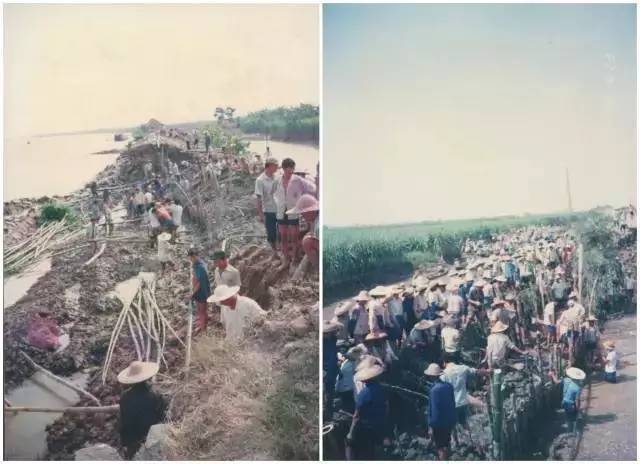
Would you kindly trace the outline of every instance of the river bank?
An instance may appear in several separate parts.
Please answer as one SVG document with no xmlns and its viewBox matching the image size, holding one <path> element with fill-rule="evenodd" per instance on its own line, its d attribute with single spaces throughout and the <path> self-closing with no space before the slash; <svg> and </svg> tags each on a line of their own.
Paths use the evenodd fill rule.
<svg viewBox="0 0 640 464">
<path fill-rule="evenodd" d="M 184 329 L 186 321 L 183 296 L 189 292 L 189 263 L 185 256 L 188 245 L 195 242 L 205 252 L 204 257 L 211 264 L 210 254 L 225 243 L 232 256 L 231 261 L 242 273 L 243 285 L 241 293 L 257 300 L 269 313 L 265 326 L 257 336 L 260 341 L 270 336 L 275 340 L 298 342 L 297 349 L 307 357 L 317 356 L 317 337 L 309 337 L 317 325 L 317 281 L 311 278 L 297 284 L 290 283 L 286 272 L 268 272 L 273 268 L 279 269 L 279 263 L 267 261 L 263 228 L 254 212 L 253 177 L 241 175 L 223 181 L 218 192 L 201 179 L 193 161 L 199 155 L 183 153 L 178 146 L 166 150 L 170 159 L 177 162 L 186 160 L 188 165 L 181 174 L 191 180 L 192 186 L 184 193 L 208 205 L 215 200 L 222 205 L 218 224 L 202 224 L 188 199 L 183 199 L 185 206 L 184 220 L 186 228 L 174 252 L 176 268 L 160 275 L 156 253 L 145 241 L 146 229 L 135 222 L 122 222 L 116 226 L 115 235 L 121 237 L 139 236 L 142 240 L 115 240 L 106 242 L 105 252 L 89 266 L 84 264 L 94 255 L 91 246 L 51 258 L 51 266 L 23 296 L 5 308 L 4 329 L 5 359 L 5 396 L 33 375 L 33 369 L 19 353 L 23 350 L 40 365 L 57 375 L 68 376 L 81 372 L 87 375 L 87 390 L 100 400 L 103 405 L 117 404 L 121 388 L 114 375 L 136 357 L 132 337 L 123 334 L 114 354 L 106 383 L 102 384 L 101 373 L 110 336 L 123 303 L 113 292 L 118 285 L 144 272 L 155 272 L 157 284 L 156 297 L 159 307 L 173 327 Z M 198 407 L 200 399 L 190 395 L 191 391 L 203 382 L 202 375 L 221 375 L 225 369 L 217 364 L 204 369 L 195 364 L 186 382 L 184 366 L 185 348 L 176 340 L 170 340 L 164 354 L 166 361 L 153 387 L 170 398 L 171 430 L 192 434 L 197 432 L 183 422 Z M 91 443 L 107 443 L 120 450 L 117 414 L 64 414 L 47 428 L 47 459 L 72 459 L 77 450 Z M 156 162 L 158 153 L 155 145 L 143 140 L 121 154 L 95 177 L 99 190 L 112 187 L 113 199 L 120 208 L 125 196 L 116 187 L 142 180 L 142 165 L 148 161 Z M 47 352 L 31 346 L 25 338 L 33 314 L 44 309 L 69 336 L 69 345 L 58 353 Z M 263 428 L 266 406 L 278 392 L 273 392 L 254 404 L 255 415 L 243 423 L 211 425 L 198 433 L 218 434 L 221 426 L 226 429 L 229 439 L 216 441 L 215 457 L 231 455 L 243 456 L 243 451 L 230 445 L 241 435 L 248 444 L 253 438 L 240 433 L 244 426 Z M 257 371 L 268 361 L 273 366 L 272 385 L 281 385 L 283 373 L 291 361 L 285 354 L 285 348 L 280 342 L 263 346 L 263 363 L 252 367 Z M 268 458 L 278 458 L 281 449 L 274 431 L 265 430 L 262 437 L 254 437 L 255 447 L 244 454 L 257 453 Z M 306 398 L 304 406 L 317 409 L 317 375 L 292 387 L 293 393 Z M 313 433 L 313 424 L 300 428 L 303 434 L 286 439 L 293 445 L 299 444 L 296 455 L 317 453 L 318 444 L 307 440 Z M 213 326 L 204 337 L 194 340 L 194 354 L 218 343 L 222 336 L 221 328 Z M 205 455 L 211 450 L 180 447 L 184 437 L 176 441 L 177 446 L 165 448 L 165 454 L 187 459 L 197 454 Z M 79 191 L 62 197 L 82 218 L 87 198 L 86 192 Z M 208 391 L 209 395 L 217 395 L 213 408 L 232 403 L 243 392 L 239 391 Z M 18 210 L 18 204 L 37 210 L 37 203 L 20 200 L 5 205 L 5 210 Z M 254 358 L 249 347 L 240 347 L 232 351 L 233 356 Z M 29 399 L 31 403 L 16 406 L 42 406 L 37 395 Z M 82 397 L 77 405 L 92 405 L 91 401 Z M 34 442 L 34 460 L 40 446 Z M 297 326 L 289 327 L 292 320 L 297 320 Z M 37 416 L 42 413 L 19 413 Z M 26 436 L 12 435 L 14 440 Z"/>
</svg>

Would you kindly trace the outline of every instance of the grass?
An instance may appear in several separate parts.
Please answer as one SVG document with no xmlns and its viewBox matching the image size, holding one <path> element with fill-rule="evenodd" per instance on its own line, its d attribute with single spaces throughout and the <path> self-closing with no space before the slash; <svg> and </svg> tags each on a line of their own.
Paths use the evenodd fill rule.
<svg viewBox="0 0 640 464">
<path fill-rule="evenodd" d="M 554 225 L 567 224 L 583 218 L 586 212 L 562 215 L 544 215 L 448 221 L 433 221 L 414 224 L 337 228 L 325 228 L 323 238 L 323 274 L 325 291 L 341 286 L 365 280 L 370 276 L 386 269 L 390 271 L 409 264 L 415 268 L 435 261 L 441 258 L 450 264 L 459 256 L 461 248 L 466 238 L 477 239 L 488 238 L 492 235 L 520 227 L 534 225 Z"/>
<path fill-rule="evenodd" d="M 75 221 L 76 217 L 75 215 L 70 207 L 53 202 L 49 202 L 42 206 L 38 220 L 38 227 L 49 222 L 60 221 L 66 216 L 67 220 L 71 222 Z"/>
</svg>

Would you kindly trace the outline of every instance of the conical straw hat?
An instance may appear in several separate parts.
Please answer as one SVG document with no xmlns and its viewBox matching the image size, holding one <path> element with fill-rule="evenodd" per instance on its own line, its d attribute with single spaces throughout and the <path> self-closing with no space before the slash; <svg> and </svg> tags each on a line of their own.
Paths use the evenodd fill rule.
<svg viewBox="0 0 640 464">
<path fill-rule="evenodd" d="M 142 382 L 151 378 L 156 375 L 159 369 L 159 365 L 154 362 L 133 361 L 130 365 L 119 373 L 117 377 L 118 382 L 125 384 L 133 384 Z"/>
</svg>

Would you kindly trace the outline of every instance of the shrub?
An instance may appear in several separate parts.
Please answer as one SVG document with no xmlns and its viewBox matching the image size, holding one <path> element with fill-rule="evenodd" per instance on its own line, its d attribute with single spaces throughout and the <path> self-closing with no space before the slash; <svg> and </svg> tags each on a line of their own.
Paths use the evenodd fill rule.
<svg viewBox="0 0 640 464">
<path fill-rule="evenodd" d="M 70 207 L 53 202 L 46 204 L 42 206 L 40 215 L 38 219 L 38 225 L 40 226 L 48 222 L 59 221 L 66 217 L 70 221 L 72 222 L 76 220 L 75 214 L 73 212 Z"/>
</svg>

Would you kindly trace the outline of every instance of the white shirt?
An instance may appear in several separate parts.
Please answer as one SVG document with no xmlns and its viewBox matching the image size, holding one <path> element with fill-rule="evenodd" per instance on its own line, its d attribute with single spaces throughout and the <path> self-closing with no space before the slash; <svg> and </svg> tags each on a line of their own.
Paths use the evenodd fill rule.
<svg viewBox="0 0 640 464">
<path fill-rule="evenodd" d="M 225 327 L 226 336 L 226 340 L 231 341 L 241 340 L 243 336 L 244 328 L 251 322 L 266 314 L 266 312 L 253 300 L 244 296 L 238 296 L 235 309 L 224 306 L 220 307 L 223 313 L 223 323 Z"/>
<path fill-rule="evenodd" d="M 138 191 L 134 196 L 134 203 L 137 205 L 143 205 L 145 202 L 145 195 L 142 191 Z"/>
<path fill-rule="evenodd" d="M 555 323 L 555 305 L 552 301 L 545 306 L 543 313 L 544 315 L 544 323 L 548 325 L 554 325 Z"/>
<path fill-rule="evenodd" d="M 427 300 L 426 295 L 423 294 L 425 293 L 419 293 L 415 296 L 414 301 L 414 312 L 417 318 L 421 318 L 420 317 L 426 308 L 427 306 Z"/>
<path fill-rule="evenodd" d="M 293 174 L 290 179 L 286 189 L 285 190 L 283 178 L 281 176 L 276 183 L 274 195 L 274 199 L 277 207 L 277 219 L 283 219 L 286 211 L 295 207 L 299 197 L 304 194 L 314 194 L 316 189 L 314 183 L 300 176 Z M 298 219 L 298 215 L 294 214 L 286 215 L 291 219 Z"/>
<path fill-rule="evenodd" d="M 608 373 L 613 373 L 617 371 L 618 354 L 614 349 L 607 354 L 606 359 L 605 372 Z"/>
<path fill-rule="evenodd" d="M 214 280 L 215 286 L 221 285 L 234 286 L 241 286 L 241 280 L 239 271 L 234 267 L 230 264 L 228 264 L 224 271 L 220 272 L 219 268 L 216 267 L 214 274 Z"/>
<path fill-rule="evenodd" d="M 158 219 L 155 215 L 151 210 L 148 211 L 148 215 L 149 223 L 151 228 L 160 228 L 160 223 Z"/>
<path fill-rule="evenodd" d="M 441 332 L 441 336 L 443 341 L 444 351 L 451 353 L 458 351 L 459 347 L 460 336 L 460 332 L 456 329 L 452 327 L 444 327 Z"/>
<path fill-rule="evenodd" d="M 355 369 L 356 365 L 354 361 L 348 358 L 340 367 L 340 374 L 336 381 L 335 388 L 336 392 L 346 392 L 354 390 L 355 387 L 354 380 Z"/>
<path fill-rule="evenodd" d="M 145 200 L 144 200 L 146 204 L 149 204 L 153 202 L 153 194 L 150 192 L 146 192 L 144 195 Z"/>
<path fill-rule="evenodd" d="M 273 213 L 277 213 L 277 207 L 274 196 L 277 181 L 280 179 L 275 175 L 272 177 L 267 176 L 265 172 L 264 172 L 258 176 L 255 182 L 255 195 L 261 198 L 262 208 L 263 212 Z"/>
<path fill-rule="evenodd" d="M 468 376 L 476 374 L 476 369 L 460 364 L 449 363 L 443 372 L 440 378 L 443 381 L 449 383 L 453 386 L 454 392 L 455 404 L 456 408 L 464 406 L 468 403 L 467 382 Z"/>
<path fill-rule="evenodd" d="M 384 318 L 385 308 L 379 300 L 372 300 L 369 304 L 369 331 L 374 332 L 380 330 L 384 330 L 384 327 L 379 327 L 378 324 L 377 316 L 380 316 Z"/>
<path fill-rule="evenodd" d="M 499 367 L 507 357 L 509 350 L 515 346 L 508 337 L 508 336 L 503 333 L 495 333 L 489 335 L 487 341 L 487 348 L 486 352 L 489 366 L 489 368 Z"/>
<path fill-rule="evenodd" d="M 183 208 L 181 205 L 175 204 L 171 204 L 169 208 L 169 212 L 171 213 L 173 222 L 177 226 L 175 227 L 180 227 L 182 224 L 182 218 Z"/>
<path fill-rule="evenodd" d="M 364 335 L 368 333 L 369 325 L 368 315 L 367 308 L 362 306 L 358 304 L 351 312 L 351 318 L 356 319 L 354 331 L 354 335 Z"/>
</svg>

